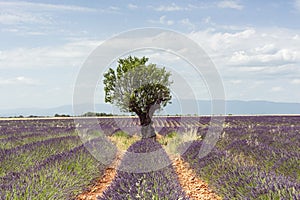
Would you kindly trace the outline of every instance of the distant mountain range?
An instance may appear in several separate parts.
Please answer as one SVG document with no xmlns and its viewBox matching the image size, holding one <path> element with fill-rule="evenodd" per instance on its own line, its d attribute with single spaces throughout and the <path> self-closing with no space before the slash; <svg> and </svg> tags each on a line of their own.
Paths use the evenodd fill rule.
<svg viewBox="0 0 300 200">
<path fill-rule="evenodd" d="M 258 101 L 249 101 L 229 100 L 225 102 L 226 108 L 225 114 L 241 115 L 256 114 L 300 114 L 300 103 L 286 103 L 280 102 Z M 213 113 L 211 112 L 212 108 L 212 102 L 210 101 L 200 100 L 196 101 L 192 100 L 183 100 L 179 102 L 174 102 L 166 107 L 160 114 L 165 115 L 169 114 L 172 115 L 179 114 L 186 115 L 188 114 L 195 115 L 193 114 L 208 115 L 214 114 L 219 115 L 224 113 L 218 113 L 220 111 L 213 111 L 217 113 Z M 4 117 L 17 116 L 21 115 L 24 116 L 53 116 L 56 114 L 60 114 L 73 115 L 73 105 L 65 105 L 60 107 L 50 108 L 30 108 L 8 109 L 0 109 L 0 117 Z M 119 114 L 123 114 L 114 109 L 113 110 L 110 104 L 95 104 L 95 110 L 86 110 L 82 109 L 82 114 L 89 111 L 96 112 Z M 80 106 L 84 107 L 83 105 Z"/>
</svg>

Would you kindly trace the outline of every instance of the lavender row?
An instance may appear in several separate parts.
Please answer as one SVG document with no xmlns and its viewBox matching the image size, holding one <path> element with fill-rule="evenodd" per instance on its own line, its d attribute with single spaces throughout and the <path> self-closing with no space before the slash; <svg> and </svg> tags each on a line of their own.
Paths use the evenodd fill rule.
<svg viewBox="0 0 300 200">
<path fill-rule="evenodd" d="M 50 133 L 67 132 L 74 130 L 74 121 L 71 119 L 62 120 L 50 119 L 32 119 L 30 120 L 4 120 L 0 121 L 0 136 L 4 137 L 5 136 L 18 136 L 19 134 L 34 133 L 41 133 L 41 134 L 46 132 Z"/>
<path fill-rule="evenodd" d="M 53 145 L 54 145 L 65 140 L 70 140 L 77 141 L 77 144 L 80 140 L 79 136 L 74 136 L 70 135 L 68 136 L 60 137 L 56 138 L 52 138 L 47 140 L 39 141 L 30 143 L 10 149 L 0 150 L 0 159 L 4 157 L 8 157 L 12 154 L 16 155 L 17 154 L 22 154 L 20 153 L 31 151 L 38 148 L 42 146 Z"/>
<path fill-rule="evenodd" d="M 0 138 L 4 138 L 22 135 L 26 135 L 28 133 L 50 133 L 69 132 L 73 131 L 77 128 L 85 129 L 84 128 L 99 130 L 104 130 L 108 134 L 115 132 L 120 129 L 125 129 L 137 131 L 136 127 L 139 127 L 139 122 L 138 118 L 133 118 L 131 117 L 125 118 L 107 118 L 89 119 L 89 118 L 80 120 L 78 119 L 75 120 L 71 118 L 62 120 L 52 119 L 23 120 L 6 120 L 0 121 Z M 154 117 L 154 126 L 158 129 L 165 127 L 172 128 L 184 127 L 191 126 L 198 126 L 209 123 L 210 119 L 209 117 L 188 117 Z"/>
<path fill-rule="evenodd" d="M 81 144 L 81 142 L 78 136 L 65 136 L 67 137 L 55 138 L 51 139 L 27 144 L 22 146 L 11 149 L 5 150 L 0 152 L 0 158 L 1 164 L 0 173 L 0 177 L 5 175 L 10 172 L 22 172 L 26 170 L 30 167 L 50 156 L 62 152 L 67 151 Z"/>
<path fill-rule="evenodd" d="M 183 156 L 183 157 L 193 168 L 198 175 L 210 183 L 219 193 L 225 199 L 300 199 L 300 125 L 300 117 L 275 117 L 273 122 L 270 117 L 262 116 L 264 117 L 236 117 L 226 121 L 230 124 L 223 129 L 221 137 L 213 151 L 201 160 L 198 155 L 202 142 L 194 142 Z"/>
<path fill-rule="evenodd" d="M 0 135 L 5 135 L 24 132 L 31 132 L 38 131 L 43 132 L 51 130 L 54 132 L 61 131 L 65 129 L 75 130 L 76 126 L 80 127 L 84 126 L 88 127 L 94 125 L 104 127 L 130 127 L 139 126 L 138 118 L 134 117 L 119 117 L 121 118 L 116 117 L 114 118 L 102 118 L 88 119 L 90 118 L 77 119 L 75 120 L 71 118 L 65 119 L 47 119 L 25 120 L 4 120 L 0 121 Z M 288 125 L 299 125 L 300 117 L 298 116 L 226 116 L 224 120 L 232 126 L 230 127 L 237 126 L 239 127 L 253 125 L 257 126 L 266 125 L 281 125 L 279 126 Z M 159 127 L 180 127 L 195 126 L 208 125 L 210 122 L 212 117 L 182 117 L 179 116 L 175 117 L 154 117 L 154 126 Z M 214 119 L 222 118 L 224 117 L 216 117 L 215 115 Z M 97 122 L 95 125 L 95 120 Z"/>
<path fill-rule="evenodd" d="M 12 199 L 10 198 L 19 199 L 71 199 L 84 190 L 89 184 L 103 173 L 106 166 L 99 163 L 87 150 L 83 144 L 67 152 L 60 153 L 50 156 L 41 162 L 22 173 L 12 173 L 8 176 L 0 178 L 0 199 Z M 92 141 L 88 143 L 98 142 L 96 141 Z"/>
<path fill-rule="evenodd" d="M 4 150 L 7 149 L 15 148 L 19 146 L 26 145 L 24 144 L 30 143 L 47 140 L 48 139 L 55 138 L 59 138 L 69 136 L 74 136 L 78 134 L 75 132 L 71 132 L 73 133 L 45 133 L 43 134 L 39 133 L 35 133 L 19 136 L 13 136 L 8 138 L 0 139 L 0 145 L 1 143 L 0 149 Z"/>
<path fill-rule="evenodd" d="M 177 175 L 171 164 L 157 170 L 148 169 L 149 172 L 137 172 L 136 169 L 143 170 L 148 167 L 153 167 L 162 162 L 170 162 L 170 161 L 165 151 L 159 157 L 147 158 L 144 162 L 131 155 L 131 153 L 140 153 L 145 154 L 162 150 L 161 144 L 151 139 L 145 139 L 135 143 L 129 147 L 128 151 L 125 154 L 118 169 L 116 177 L 112 183 L 98 200 L 111 199 L 117 200 L 130 199 L 189 199 L 181 187 L 178 181 Z M 135 172 L 129 172 L 134 169 Z M 131 169 L 127 168 L 131 165 Z"/>
</svg>

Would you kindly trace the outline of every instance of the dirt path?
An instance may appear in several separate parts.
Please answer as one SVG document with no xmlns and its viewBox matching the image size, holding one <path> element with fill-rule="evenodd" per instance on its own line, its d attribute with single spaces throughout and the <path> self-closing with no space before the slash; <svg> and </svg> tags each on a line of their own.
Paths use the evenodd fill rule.
<svg viewBox="0 0 300 200">
<path fill-rule="evenodd" d="M 221 200 L 221 198 L 212 191 L 208 186 L 208 184 L 198 178 L 194 172 L 190 167 L 188 163 L 183 161 L 179 156 L 172 158 L 173 166 L 178 176 L 179 182 L 183 189 L 190 198 L 196 200 Z"/>
<path fill-rule="evenodd" d="M 196 174 L 193 171 L 189 166 L 189 164 L 185 162 L 179 157 L 172 157 L 173 166 L 175 170 L 178 175 L 179 181 L 182 187 L 186 193 L 191 199 L 198 200 L 221 200 L 221 198 L 214 193 L 208 186 L 205 182 L 197 178 Z M 117 156 L 119 157 L 114 161 L 113 165 L 106 170 L 103 177 L 98 180 L 96 185 L 92 187 L 89 191 L 83 193 L 77 196 L 76 200 L 97 200 L 97 196 L 101 196 L 102 192 L 108 187 L 113 180 L 116 175 L 116 169 L 121 160 L 121 156 Z"/>
<path fill-rule="evenodd" d="M 97 181 L 96 185 L 92 186 L 90 190 L 85 192 L 84 192 L 76 197 L 76 200 L 97 200 L 97 197 L 101 195 L 111 183 L 114 179 L 117 173 L 116 171 L 117 167 L 121 161 L 122 155 L 118 155 L 117 157 L 110 167 L 106 169 L 103 176 Z"/>
</svg>

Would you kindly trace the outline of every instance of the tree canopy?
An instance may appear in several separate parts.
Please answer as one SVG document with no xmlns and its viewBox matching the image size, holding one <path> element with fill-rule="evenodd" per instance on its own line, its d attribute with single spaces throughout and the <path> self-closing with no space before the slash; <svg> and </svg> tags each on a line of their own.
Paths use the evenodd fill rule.
<svg viewBox="0 0 300 200">
<path fill-rule="evenodd" d="M 171 73 L 167 72 L 165 68 L 159 68 L 154 64 L 150 64 L 146 65 L 146 63 L 149 59 L 145 57 L 139 58 L 130 56 L 123 59 L 119 59 L 117 69 L 115 70 L 111 68 L 104 75 L 104 80 L 105 102 L 111 103 L 119 107 L 121 111 L 128 112 L 133 112 L 138 115 L 142 126 L 151 126 L 152 121 L 152 117 L 155 111 L 164 107 L 170 102 L 171 98 L 170 86 L 172 83 L 170 80 Z"/>
</svg>

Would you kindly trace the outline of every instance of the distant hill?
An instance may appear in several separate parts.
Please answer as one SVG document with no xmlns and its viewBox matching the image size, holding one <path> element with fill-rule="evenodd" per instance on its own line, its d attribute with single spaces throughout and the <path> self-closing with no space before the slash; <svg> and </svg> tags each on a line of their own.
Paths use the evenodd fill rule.
<svg viewBox="0 0 300 200">
<path fill-rule="evenodd" d="M 300 114 L 300 103 L 288 103 L 278 102 L 258 101 L 228 101 L 227 103 L 226 110 L 227 108 L 227 113 L 238 114 Z"/>
<path fill-rule="evenodd" d="M 300 103 L 268 102 L 270 101 L 247 101 L 231 100 L 226 102 L 226 114 L 240 115 L 255 114 L 300 114 Z M 167 115 L 184 114 L 182 115 L 190 114 L 192 115 L 198 113 L 201 115 L 211 115 L 211 101 L 200 100 L 196 101 L 192 100 L 182 100 L 181 102 L 175 101 L 171 104 L 166 107 L 160 114 Z M 36 116 L 53 116 L 56 114 L 60 114 L 73 115 L 73 105 L 65 105 L 60 107 L 50 108 L 30 108 L 8 109 L 0 109 L 0 117 L 20 116 L 18 115 L 27 116 L 33 115 Z M 95 104 L 95 110 L 86 110 L 82 109 L 82 114 L 89 111 L 105 113 L 122 114 L 124 113 L 117 112 L 117 109 L 113 109 L 111 105 L 107 104 Z M 84 108 L 84 105 L 79 105 L 83 108 Z M 213 113 L 216 114 L 223 114 L 221 113 Z"/>
</svg>

